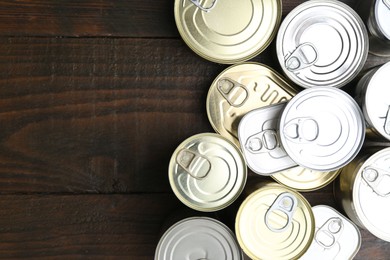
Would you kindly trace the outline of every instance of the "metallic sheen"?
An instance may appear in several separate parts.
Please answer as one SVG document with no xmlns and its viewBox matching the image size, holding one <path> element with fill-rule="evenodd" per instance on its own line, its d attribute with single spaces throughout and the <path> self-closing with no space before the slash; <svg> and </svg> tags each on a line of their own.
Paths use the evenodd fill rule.
<svg viewBox="0 0 390 260">
<path fill-rule="evenodd" d="M 311 0 L 303 3 L 291 11 L 283 21 L 277 36 L 276 45 L 278 60 L 285 74 L 293 81 L 302 87 L 306 88 L 322 86 L 339 88 L 351 81 L 362 69 L 367 57 L 368 51 L 368 35 L 365 26 L 363 22 L 353 9 L 339 1 L 327 0 Z"/>
<path fill-rule="evenodd" d="M 298 92 L 278 74 L 270 68 L 262 64 L 256 63 L 244 63 L 231 66 L 219 74 L 213 82 L 209 90 L 206 103 L 207 113 L 210 122 L 215 131 L 239 146 L 238 135 L 238 126 L 241 119 L 245 114 L 254 109 L 289 100 Z"/>
<path fill-rule="evenodd" d="M 178 222 L 163 234 L 157 246 L 155 253 L 155 260 L 173 260 L 196 259 L 207 259 L 230 260 L 240 260 L 244 258 L 241 250 L 232 231 L 222 223 L 214 219 L 205 217 L 191 217 Z"/>
<path fill-rule="evenodd" d="M 314 236 L 314 217 L 310 205 L 302 195 L 292 190 L 275 183 L 268 183 L 251 194 L 245 200 L 241 205 L 237 214 L 235 228 L 238 241 L 244 252 L 252 259 L 297 259 L 309 248 Z"/>
<path fill-rule="evenodd" d="M 178 30 L 183 39 L 190 48 L 196 53 L 202 57 L 213 62 L 231 64 L 241 62 L 252 58 L 264 50 L 270 43 L 275 36 L 280 23 L 282 11 L 281 0 L 242 0 L 238 1 L 234 0 L 175 0 L 174 11 L 175 19 Z"/>
<path fill-rule="evenodd" d="M 228 206 L 239 196 L 243 189 L 246 182 L 247 174 L 247 170 L 244 159 L 241 153 L 235 145 L 218 134 L 204 133 L 190 137 L 181 143 L 174 152 L 171 158 L 169 166 L 169 180 L 172 188 L 175 194 L 185 205 L 196 210 L 206 212 L 219 210 Z"/>
</svg>

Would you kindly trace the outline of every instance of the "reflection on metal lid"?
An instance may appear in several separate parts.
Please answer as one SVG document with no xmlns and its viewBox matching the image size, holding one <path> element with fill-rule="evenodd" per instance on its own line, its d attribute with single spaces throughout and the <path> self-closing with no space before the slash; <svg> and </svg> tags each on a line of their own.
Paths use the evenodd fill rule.
<svg viewBox="0 0 390 260">
<path fill-rule="evenodd" d="M 385 38 L 387 38 L 390 42 L 390 1 L 388 0 L 377 0 L 375 4 L 375 6 L 374 10 L 376 23 L 378 27 L 378 28 Z"/>
</svg>

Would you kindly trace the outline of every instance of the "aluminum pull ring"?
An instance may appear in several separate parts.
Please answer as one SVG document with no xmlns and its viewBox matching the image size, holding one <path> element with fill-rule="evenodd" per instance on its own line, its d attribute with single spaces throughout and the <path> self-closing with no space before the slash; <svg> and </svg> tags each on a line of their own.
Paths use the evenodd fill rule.
<svg viewBox="0 0 390 260">
<path fill-rule="evenodd" d="M 314 45 L 310 43 L 301 43 L 291 54 L 287 54 L 285 58 L 285 65 L 286 69 L 292 72 L 295 72 L 304 69 L 313 65 L 318 59 L 318 52 Z"/>
<path fill-rule="evenodd" d="M 267 129 L 260 132 L 249 137 L 246 142 L 245 145 L 245 149 L 254 154 L 267 153 L 271 152 L 277 148 L 280 147 L 280 143 L 276 131 L 271 129 Z"/>
<path fill-rule="evenodd" d="M 178 153 L 176 157 L 176 163 L 182 167 L 185 171 L 187 173 L 192 177 L 199 180 L 205 178 L 209 173 L 211 169 L 211 162 L 204 156 L 188 149 L 183 149 L 178 152 Z"/>
<path fill-rule="evenodd" d="M 328 219 L 317 231 L 315 235 L 315 241 L 321 246 L 326 249 L 328 249 L 332 247 L 337 244 L 337 242 L 340 237 L 343 230 L 344 225 L 342 219 L 338 217 L 335 217 Z"/>
<path fill-rule="evenodd" d="M 202 0 L 190 0 L 193 4 L 203 11 L 205 12 L 209 12 L 213 7 L 214 9 L 215 3 L 216 5 L 217 0 L 213 0 L 213 2 L 209 5 L 211 6 L 205 7 L 201 6 L 201 5 L 200 1 Z"/>
<path fill-rule="evenodd" d="M 372 189 L 376 194 L 382 197 L 386 197 L 390 195 L 390 190 L 384 182 L 383 182 L 385 177 L 389 182 L 390 178 L 390 172 L 376 167 L 371 166 L 367 166 L 362 172 L 362 177 L 365 181 Z"/>
<path fill-rule="evenodd" d="M 317 122 L 317 121 L 312 118 L 308 117 L 298 117 L 300 118 L 295 118 L 291 120 L 284 126 L 283 131 L 283 135 L 290 140 L 299 143 L 309 143 L 314 141 L 318 138 L 319 134 L 319 126 Z"/>
<path fill-rule="evenodd" d="M 243 105 L 245 103 L 249 96 L 248 91 L 245 86 L 234 80 L 229 78 L 222 78 L 218 80 L 217 85 L 217 89 L 230 105 L 234 107 L 239 107 Z"/>
<path fill-rule="evenodd" d="M 277 233 L 283 232 L 290 227 L 292 222 L 294 213 L 296 209 L 298 202 L 296 197 L 292 194 L 288 192 L 280 193 L 271 206 L 267 211 L 265 217 L 265 223 L 268 228 L 269 229 L 274 232 L 279 232 Z M 281 228 L 275 226 L 270 223 L 275 222 L 275 217 L 283 218 L 287 216 L 287 222 L 282 224 Z M 280 215 L 279 211 L 280 212 L 284 215 Z"/>
</svg>

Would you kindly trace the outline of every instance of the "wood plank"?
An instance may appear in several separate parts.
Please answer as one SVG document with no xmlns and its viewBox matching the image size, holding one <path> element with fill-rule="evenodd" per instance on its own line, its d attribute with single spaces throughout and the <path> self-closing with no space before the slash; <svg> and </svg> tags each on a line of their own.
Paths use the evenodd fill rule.
<svg viewBox="0 0 390 260">
<path fill-rule="evenodd" d="M 31 0 L 24 0 L 20 1 L 0 1 L 0 36 L 68 36 L 72 37 L 91 36 L 120 37 L 179 37 L 174 20 L 173 8 L 175 2 L 171 0 L 162 0 L 158 1 L 146 0 L 141 1 L 133 0 L 118 0 L 112 1 L 106 0 L 96 1 L 88 0 L 80 2 L 76 0 L 60 1 L 41 0 L 37 1 Z M 285 15 L 296 6 L 307 0 L 291 0 L 287 1 L 283 1 L 283 15 Z M 341 0 L 353 7 L 357 0 Z"/>
<path fill-rule="evenodd" d="M 163 194 L 144 194 L 140 195 L 47 195 L 43 196 L 35 195 L 0 195 L 0 204 L 3 208 L 0 212 L 0 259 L 19 259 L 23 258 L 36 259 L 149 259 L 153 259 L 154 252 L 158 241 L 164 230 L 176 221 L 188 216 L 200 215 L 199 213 L 186 209 L 173 195 Z M 390 253 L 390 248 L 387 243 L 375 238 L 367 232 L 363 231 L 363 244 L 356 259 L 386 259 Z M 213 217 L 223 221 L 226 210 Z"/>
</svg>

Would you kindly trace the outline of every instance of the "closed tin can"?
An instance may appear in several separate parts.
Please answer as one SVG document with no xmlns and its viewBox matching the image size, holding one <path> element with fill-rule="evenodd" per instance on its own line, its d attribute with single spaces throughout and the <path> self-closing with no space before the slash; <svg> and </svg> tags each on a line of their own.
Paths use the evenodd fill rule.
<svg viewBox="0 0 390 260">
<path fill-rule="evenodd" d="M 235 226 L 237 239 L 244 252 L 252 259 L 297 259 L 308 249 L 313 239 L 315 230 L 313 213 L 309 204 L 303 196 L 292 190 L 275 183 L 269 183 L 258 189 L 246 198 L 239 208 L 236 218 L 236 222 Z"/>
<path fill-rule="evenodd" d="M 336 200 L 340 202 L 344 210 L 348 216 L 354 223 L 367 230 L 380 239 L 390 242 L 390 211 L 387 210 L 390 206 L 390 148 L 385 148 L 378 151 L 372 151 L 368 150 L 364 153 L 359 154 L 352 162 L 342 169 L 341 173 L 335 182 L 334 189 Z"/>
<path fill-rule="evenodd" d="M 366 121 L 367 129 L 367 135 L 372 138 L 383 138 L 390 141 L 390 89 L 388 86 L 390 79 L 390 62 L 387 63 L 379 67 L 372 69 L 363 76 L 358 83 L 356 89 L 356 100 L 361 107 Z"/>
<path fill-rule="evenodd" d="M 357 10 L 358 12 L 366 23 L 369 35 L 369 51 L 373 54 L 380 56 L 390 56 L 390 0 L 362 0 L 358 3 Z"/>
<path fill-rule="evenodd" d="M 242 151 L 248 167 L 254 172 L 261 175 L 267 176 L 279 171 L 293 167 L 297 165 L 287 154 L 279 142 L 278 123 L 281 114 L 287 103 L 280 103 L 251 111 L 244 116 L 240 122 L 238 129 L 238 135 Z"/>
<path fill-rule="evenodd" d="M 303 3 L 291 11 L 283 21 L 281 25 L 277 36 L 276 45 L 278 59 L 285 74 L 294 82 L 300 86 L 306 88 L 322 86 L 339 88 L 345 85 L 353 79 L 362 69 L 367 57 L 368 51 L 368 35 L 364 24 L 360 18 L 353 9 L 341 2 L 332 0 L 311 0 Z"/>
<path fill-rule="evenodd" d="M 303 192 L 308 192 L 320 189 L 324 187 L 333 181 L 339 174 L 341 170 L 339 169 L 331 171 L 317 171 L 302 167 L 298 166 L 293 168 L 281 171 L 271 175 L 272 178 L 281 184 L 298 191 Z"/>
<path fill-rule="evenodd" d="M 348 163 L 357 155 L 363 144 L 365 133 L 365 125 L 363 115 L 356 101 L 341 89 L 322 87 L 317 87 L 303 90 L 289 101 L 281 116 L 279 126 L 281 144 L 284 148 L 289 156 L 300 166 L 319 171 L 329 171 L 336 170 L 344 166 Z"/>
<path fill-rule="evenodd" d="M 176 223 L 165 232 L 158 243 L 155 253 L 155 260 L 173 260 L 196 259 L 240 260 L 244 258 L 241 250 L 232 231 L 224 224 L 214 219 L 206 217 L 193 217 L 191 218 L 187 218 Z"/>
<path fill-rule="evenodd" d="M 247 168 L 243 156 L 237 147 L 231 142 L 219 135 L 210 133 L 204 133 L 190 137 L 181 143 L 174 152 L 169 163 L 169 182 L 175 194 L 184 204 L 193 209 L 200 211 L 209 212 L 219 210 L 228 206 L 239 196 L 245 186 L 247 175 Z"/>
<path fill-rule="evenodd" d="M 291 99 L 298 91 L 288 83 L 276 72 L 272 69 L 262 64 L 250 62 L 241 64 L 233 65 L 226 69 L 215 78 L 208 92 L 206 104 L 207 114 L 210 122 L 215 131 L 239 146 L 238 135 L 238 126 L 241 119 L 245 114 L 252 110 Z"/>
<path fill-rule="evenodd" d="M 181 36 L 188 46 L 196 53 L 202 57 L 213 62 L 231 64 L 236 63 L 250 59 L 262 52 L 270 43 L 276 34 L 281 18 L 281 0 L 244 0 L 240 1 L 232 0 L 175 0 L 174 11 L 175 19 L 178 30 Z"/>
<path fill-rule="evenodd" d="M 359 250 L 361 245 L 361 236 L 358 227 L 345 217 L 333 208 L 325 205 L 319 205 L 312 208 L 316 225 L 314 239 L 308 251 L 302 256 L 301 260 L 310 260 L 318 258 L 330 260 L 338 260 L 353 259 Z"/>
</svg>

